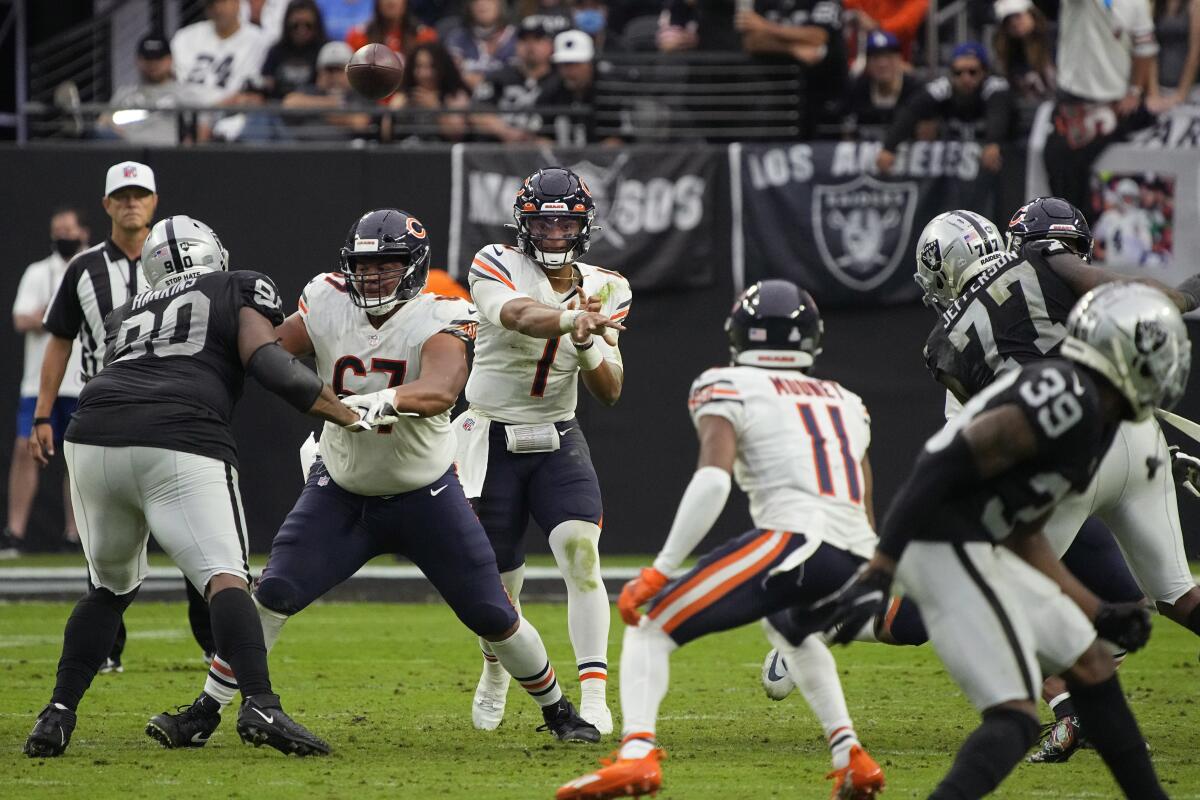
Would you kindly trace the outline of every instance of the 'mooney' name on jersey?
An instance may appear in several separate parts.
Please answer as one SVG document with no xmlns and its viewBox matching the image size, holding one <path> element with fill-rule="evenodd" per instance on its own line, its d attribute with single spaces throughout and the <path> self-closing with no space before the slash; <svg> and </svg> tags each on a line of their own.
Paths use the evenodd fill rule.
<svg viewBox="0 0 1200 800">
<path fill-rule="evenodd" d="M 317 373 L 341 396 L 363 394 L 416 381 L 420 376 L 422 347 L 432 337 L 442 333 L 457 337 L 470 346 L 474 339 L 477 317 L 475 310 L 467 301 L 424 293 L 408 301 L 376 330 L 364 310 L 354 305 L 339 274 L 318 275 L 306 287 L 299 301 L 299 310 L 315 350 Z M 398 423 L 369 432 L 353 433 L 326 422 L 320 440 L 320 452 L 331 477 L 341 487 L 356 494 L 371 496 L 394 495 L 426 486 L 446 472 L 455 458 L 455 442 L 450 422 L 449 410 L 431 418 L 402 417 Z"/>
<path fill-rule="evenodd" d="M 538 423 L 566 421 L 574 415 L 577 402 L 579 359 L 568 333 L 553 339 L 534 338 L 505 328 L 500 321 L 500 310 L 506 303 L 519 298 L 530 298 L 545 305 L 566 309 L 577 298 L 574 289 L 558 293 L 542 268 L 513 247 L 492 244 L 477 252 L 469 271 L 469 284 L 474 302 L 479 310 L 479 334 L 472 371 L 465 390 L 471 408 L 504 423 Z M 585 295 L 599 297 L 602 303 L 600 312 L 621 323 L 626 320 L 633 300 L 628 281 L 618 273 L 576 261 Z M 618 332 L 609 328 L 604 337 L 593 338 L 603 357 L 618 367 L 623 366 L 618 345 Z"/>
</svg>

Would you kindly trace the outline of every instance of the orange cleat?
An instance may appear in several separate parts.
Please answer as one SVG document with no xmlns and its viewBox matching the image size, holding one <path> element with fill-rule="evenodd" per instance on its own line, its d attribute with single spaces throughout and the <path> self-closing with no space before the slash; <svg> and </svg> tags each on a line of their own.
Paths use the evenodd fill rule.
<svg viewBox="0 0 1200 800">
<path fill-rule="evenodd" d="M 861 746 L 855 745 L 851 749 L 849 762 L 847 766 L 829 773 L 825 776 L 835 780 L 830 800 L 873 800 L 883 789 L 885 784 L 883 771 L 879 766 Z"/>
<path fill-rule="evenodd" d="M 602 767 L 561 786 L 556 793 L 556 800 L 608 800 L 608 798 L 654 796 L 662 787 L 662 775 L 659 761 L 665 758 L 665 752 L 657 748 L 641 759 L 624 759 L 614 758 L 601 760 Z"/>
</svg>

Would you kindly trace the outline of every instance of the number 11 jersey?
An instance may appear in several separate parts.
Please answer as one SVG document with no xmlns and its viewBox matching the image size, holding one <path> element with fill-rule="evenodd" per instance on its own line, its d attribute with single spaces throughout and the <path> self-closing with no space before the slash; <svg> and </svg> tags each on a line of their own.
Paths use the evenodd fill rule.
<svg viewBox="0 0 1200 800">
<path fill-rule="evenodd" d="M 105 367 L 85 385 L 65 439 L 76 443 L 115 447 L 134 446 L 152 447 L 206 456 L 237 466 L 236 447 L 230 426 L 233 408 L 243 391 L 244 371 L 238 348 L 239 313 L 243 307 L 251 308 L 277 327 L 284 319 L 276 286 L 268 276 L 251 270 L 187 275 L 169 287 L 139 294 L 106 316 Z"/>
</svg>

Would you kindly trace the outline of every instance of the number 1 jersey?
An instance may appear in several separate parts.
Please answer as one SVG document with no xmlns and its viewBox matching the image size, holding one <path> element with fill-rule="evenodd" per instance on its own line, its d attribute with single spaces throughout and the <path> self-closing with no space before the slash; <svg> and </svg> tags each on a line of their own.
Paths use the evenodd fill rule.
<svg viewBox="0 0 1200 800">
<path fill-rule="evenodd" d="M 139 294 L 106 316 L 105 367 L 85 385 L 65 437 L 72 442 L 113 447 L 132 446 L 154 447 L 206 456 L 237 466 L 236 447 L 230 427 L 233 409 L 243 390 L 244 370 L 238 350 L 239 313 L 243 307 L 251 308 L 277 326 L 284 320 L 277 290 L 270 277 L 252 270 L 193 274 L 166 288 Z"/>
<path fill-rule="evenodd" d="M 866 488 L 861 464 L 870 444 L 870 418 L 860 397 L 833 381 L 815 379 L 800 371 L 741 366 L 708 369 L 693 383 L 688 404 L 694 424 L 709 414 L 723 417 L 733 425 L 738 440 L 734 474 L 738 484 L 749 495 L 751 516 L 757 528 L 798 532 L 868 558 L 877 542 L 865 511 Z"/>
</svg>

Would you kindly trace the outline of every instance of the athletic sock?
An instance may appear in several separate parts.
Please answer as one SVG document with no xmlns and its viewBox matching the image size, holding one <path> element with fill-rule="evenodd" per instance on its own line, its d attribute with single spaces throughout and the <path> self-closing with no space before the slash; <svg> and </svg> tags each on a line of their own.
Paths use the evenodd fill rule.
<svg viewBox="0 0 1200 800">
<path fill-rule="evenodd" d="M 1186 624 L 1186 627 L 1195 634 L 1200 635 L 1200 603 L 1189 613 Z"/>
<path fill-rule="evenodd" d="M 928 800 L 974 800 L 990 794 L 1021 760 L 1027 751 L 1037 740 L 1039 729 L 1036 719 L 1022 712 L 1010 709 L 998 709 L 984 713 L 981 725 L 970 735 L 960 748 L 950 770 L 930 796 Z"/>
<path fill-rule="evenodd" d="M 1134 717 L 1121 690 L 1116 674 L 1107 680 L 1091 686 L 1072 684 L 1071 688 L 1078 716 L 1090 742 L 1102 757 L 1126 797 L 1141 800 L 1165 800 L 1167 796 L 1159 783 L 1146 746 Z"/>
<path fill-rule="evenodd" d="M 1072 716 L 1076 716 L 1075 707 L 1069 692 L 1063 692 L 1050 700 L 1048 704 L 1054 714 L 1056 721 Z"/>
<path fill-rule="evenodd" d="M 611 607 L 600 571 L 598 548 L 600 529 L 595 523 L 579 520 L 569 520 L 554 527 L 549 536 L 548 540 L 566 587 L 568 612 L 568 632 L 581 674 L 581 690 L 603 694 L 605 687 L 604 681 L 590 687 L 583 683 L 583 664 L 591 662 L 607 663 L 607 648 L 611 617 Z"/>
<path fill-rule="evenodd" d="M 128 594 L 119 596 L 104 588 L 93 588 L 76 605 L 65 627 L 62 655 L 58 664 L 56 683 L 51 702 L 74 711 L 112 648 L 124 612 L 136 594 L 136 589 Z"/>
<path fill-rule="evenodd" d="M 590 657 L 578 661 L 577 666 L 582 697 L 597 696 L 602 702 L 606 695 L 608 670 L 606 661 L 601 658 Z"/>
<path fill-rule="evenodd" d="M 532 624 L 521 618 L 516 632 L 506 640 L 489 642 L 490 649 L 508 674 L 514 676 L 531 697 L 542 707 L 553 705 L 561 699 L 562 693 L 540 636 Z"/>
<path fill-rule="evenodd" d="M 484 666 L 483 675 L 496 689 L 507 688 L 510 677 L 494 653 L 489 641 L 481 637 L 477 640 L 484 657 Z M 501 580 L 518 614 L 522 614 L 519 600 L 524 580 L 525 568 L 523 564 L 513 570 L 501 573 Z"/>
<path fill-rule="evenodd" d="M 272 694 L 262 627 L 254 603 L 246 590 L 239 588 L 227 588 L 212 595 L 209 602 L 214 637 L 221 660 L 232 668 L 244 697 Z"/>
<path fill-rule="evenodd" d="M 642 758 L 653 747 L 646 747 L 645 740 L 655 738 L 658 711 L 669 687 L 670 655 L 678 646 L 658 627 L 627 627 L 624 634 L 621 658 L 620 689 L 624 737 L 619 758 Z"/>
<path fill-rule="evenodd" d="M 281 632 L 282 628 L 289 618 L 288 615 L 275 611 L 264 606 L 254 596 L 253 600 L 256 608 L 263 633 L 264 645 L 268 653 L 272 650 Z"/>
<path fill-rule="evenodd" d="M 841 769 L 848 765 L 851 748 L 860 743 L 853 727 L 837 671 L 837 664 L 828 647 L 816 636 L 809 636 L 798 646 L 793 646 L 781 635 L 771 635 L 775 629 L 768 627 L 768 637 L 783 657 L 788 675 L 796 685 L 821 723 L 830 749 L 833 769 Z"/>
<path fill-rule="evenodd" d="M 221 711 L 232 702 L 238 690 L 238 683 L 232 668 L 227 661 L 214 654 L 205 683 L 204 694 L 219 704 Z M 271 651 L 279 636 L 282 628 L 288 619 L 288 616 L 267 608 L 253 598 L 263 633 L 264 644 L 267 654 Z"/>
<path fill-rule="evenodd" d="M 196 590 L 190 581 L 185 578 L 184 580 L 188 603 L 188 619 L 193 636 L 198 645 L 206 655 L 214 653 L 216 648 L 212 633 L 211 616 L 203 594 Z"/>
</svg>

